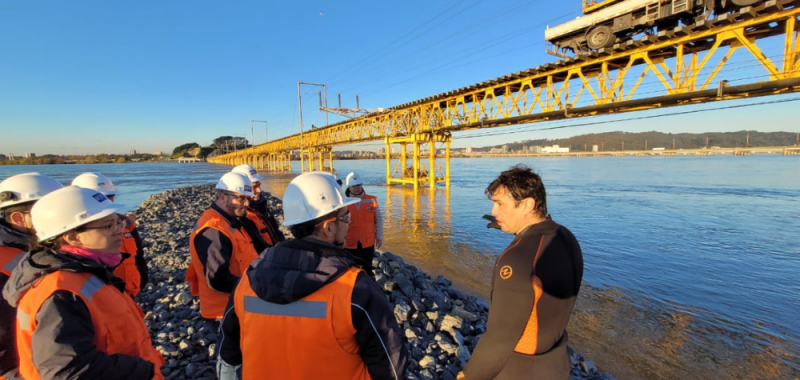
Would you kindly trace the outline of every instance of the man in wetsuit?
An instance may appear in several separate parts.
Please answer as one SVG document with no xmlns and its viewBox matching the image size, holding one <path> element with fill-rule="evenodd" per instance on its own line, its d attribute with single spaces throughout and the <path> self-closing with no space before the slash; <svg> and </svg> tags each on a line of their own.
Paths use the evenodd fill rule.
<svg viewBox="0 0 800 380">
<path fill-rule="evenodd" d="M 494 268 L 490 308 L 487 327 L 460 379 L 477 380 L 500 379 L 569 379 L 570 359 L 567 350 L 568 335 L 565 329 L 578 295 L 583 273 L 583 259 L 578 241 L 568 229 L 554 222 L 547 213 L 545 188 L 540 177 L 526 166 L 520 165 L 503 172 L 488 186 L 485 192 L 493 202 L 492 214 L 501 230 L 516 236 L 497 260 Z"/>
</svg>

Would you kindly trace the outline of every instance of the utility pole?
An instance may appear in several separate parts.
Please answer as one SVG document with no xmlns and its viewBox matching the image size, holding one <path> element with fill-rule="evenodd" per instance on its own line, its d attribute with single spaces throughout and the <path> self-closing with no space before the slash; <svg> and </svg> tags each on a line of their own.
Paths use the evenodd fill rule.
<svg viewBox="0 0 800 380">
<path fill-rule="evenodd" d="M 709 139 L 707 136 L 706 139 L 705 149 L 708 149 L 709 145 Z"/>
<path fill-rule="evenodd" d="M 672 148 L 674 151 L 676 148 L 675 140 L 673 137 L 673 141 Z"/>
<path fill-rule="evenodd" d="M 800 133 L 798 133 L 796 139 L 796 144 L 794 145 L 799 146 L 800 146 Z"/>
<path fill-rule="evenodd" d="M 749 133 L 747 133 L 746 142 L 746 147 L 749 147 Z"/>
<path fill-rule="evenodd" d="M 307 82 L 298 81 L 298 103 L 300 115 L 300 147 L 301 165 L 302 168 L 303 164 L 303 117 L 302 110 L 301 89 L 301 85 L 306 85 L 319 86 L 323 87 L 325 94 L 325 104 L 327 107 L 327 86 L 324 84 L 313 83 Z M 326 112 L 326 126 L 328 122 L 328 117 Z M 320 98 L 320 107 L 322 106 L 322 102 Z"/>
<path fill-rule="evenodd" d="M 622 141 L 622 150 L 623 152 L 625 148 L 624 147 L 624 141 Z"/>
<path fill-rule="evenodd" d="M 304 82 L 298 82 L 298 90 L 297 92 L 298 96 L 298 100 L 300 119 L 300 150 L 301 160 L 303 155 L 302 151 L 303 147 L 303 117 L 302 108 L 301 93 L 300 89 L 301 85 Z"/>
<path fill-rule="evenodd" d="M 648 148 L 648 142 L 649 141 L 645 140 L 645 150 L 649 149 Z"/>
<path fill-rule="evenodd" d="M 263 122 L 265 125 L 265 139 L 266 137 L 265 143 L 268 142 L 268 136 L 267 125 L 267 121 L 263 120 L 251 120 L 251 136 L 252 134 L 252 124 L 255 123 L 259 123 Z M 252 142 L 254 146 L 254 141 Z M 254 137 L 252 138 L 254 139 Z"/>
</svg>

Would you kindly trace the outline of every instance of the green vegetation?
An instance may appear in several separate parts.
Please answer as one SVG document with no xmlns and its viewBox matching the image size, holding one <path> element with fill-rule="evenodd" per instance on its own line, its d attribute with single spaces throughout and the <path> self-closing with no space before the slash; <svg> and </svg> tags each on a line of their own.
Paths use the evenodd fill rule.
<svg viewBox="0 0 800 380">
<path fill-rule="evenodd" d="M 205 159 L 209 156 L 214 156 L 250 147 L 248 140 L 242 137 L 225 136 L 221 136 L 213 140 L 212 144 L 206 147 L 202 147 L 196 143 L 189 143 L 181 145 L 175 148 L 170 158 L 175 159 L 183 157 L 193 157 L 203 159 Z"/>
<path fill-rule="evenodd" d="M 557 145 L 571 148 L 571 151 L 591 151 L 593 145 L 598 145 L 600 150 L 611 151 L 623 150 L 623 142 L 625 150 L 640 150 L 658 148 L 672 149 L 673 145 L 677 149 L 696 149 L 705 147 L 708 139 L 708 147 L 717 146 L 725 148 L 740 147 L 745 147 L 749 138 L 749 147 L 782 146 L 792 146 L 796 144 L 797 134 L 789 132 L 760 132 L 754 131 L 691 133 L 682 133 L 676 134 L 651 131 L 635 133 L 623 132 L 612 132 L 582 135 L 561 139 L 541 139 L 510 143 L 473 149 L 479 151 L 487 151 L 494 147 L 499 148 L 506 144 L 509 150 L 519 150 L 524 146 L 544 146 Z"/>
<path fill-rule="evenodd" d="M 112 163 L 143 162 L 154 162 L 163 160 L 163 157 L 150 154 L 119 155 L 111 154 L 85 155 L 44 155 L 40 157 L 34 157 L 28 158 L 16 157 L 11 161 L 7 156 L 0 154 L 0 165 L 35 165 L 58 164 L 89 164 Z"/>
</svg>

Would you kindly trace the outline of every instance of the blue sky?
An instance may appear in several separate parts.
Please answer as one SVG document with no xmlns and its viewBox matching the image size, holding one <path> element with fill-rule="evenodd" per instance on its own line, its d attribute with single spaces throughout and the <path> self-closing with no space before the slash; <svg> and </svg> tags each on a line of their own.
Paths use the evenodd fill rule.
<svg viewBox="0 0 800 380">
<path fill-rule="evenodd" d="M 66 154 L 111 153 L 167 151 L 182 143 L 195 142 L 205 145 L 218 136 L 240 134 L 250 138 L 250 119 L 268 120 L 271 140 L 299 132 L 296 97 L 297 81 L 327 83 L 330 107 L 336 105 L 336 94 L 341 92 L 344 106 L 354 107 L 357 92 L 364 108 L 389 107 L 556 60 L 544 53 L 544 26 L 558 24 L 580 15 L 580 1 L 472 0 L 380 2 L 368 1 L 332 2 L 194 1 L 141 1 L 126 2 L 0 1 L 0 152 L 20 155 L 26 152 Z M 791 103 L 648 120 L 606 123 L 598 126 L 535 132 L 546 125 L 531 126 L 518 134 L 473 138 L 474 133 L 457 134 L 454 147 L 477 146 L 542 137 L 550 138 L 610 130 L 692 132 L 755 129 L 766 131 L 797 131 L 800 111 Z M 314 108 L 317 102 L 316 88 L 304 87 L 304 126 L 323 125 L 326 117 Z M 749 73 L 764 70 L 745 66 L 725 79 L 748 78 Z M 256 125 L 255 143 L 265 142 L 263 123 Z M 780 42 L 763 44 L 771 51 L 780 51 Z M 774 99 L 764 98 L 738 101 L 744 103 Z"/>
</svg>

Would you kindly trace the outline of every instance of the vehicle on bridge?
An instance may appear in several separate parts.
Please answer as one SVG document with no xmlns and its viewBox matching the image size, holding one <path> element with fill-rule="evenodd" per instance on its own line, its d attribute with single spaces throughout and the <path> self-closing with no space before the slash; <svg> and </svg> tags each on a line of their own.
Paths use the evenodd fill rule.
<svg viewBox="0 0 800 380">
<path fill-rule="evenodd" d="M 610 48 L 616 43 L 624 43 L 642 33 L 654 35 L 663 30 L 670 30 L 680 25 L 691 25 L 700 20 L 706 20 L 724 13 L 728 13 L 743 7 L 760 4 L 764 0 L 600 0 L 583 0 L 583 16 L 554 27 L 548 27 L 545 32 L 545 38 L 549 45 L 547 53 L 566 58 L 566 53 L 583 54 L 605 48 Z"/>
</svg>

